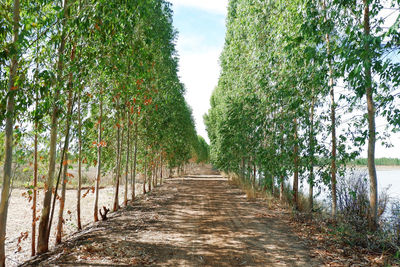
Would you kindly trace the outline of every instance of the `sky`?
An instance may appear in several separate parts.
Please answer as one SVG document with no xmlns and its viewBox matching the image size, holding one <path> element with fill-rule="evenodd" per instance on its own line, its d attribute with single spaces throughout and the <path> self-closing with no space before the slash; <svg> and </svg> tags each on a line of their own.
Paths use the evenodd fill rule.
<svg viewBox="0 0 400 267">
<path fill-rule="evenodd" d="M 225 21 L 227 12 L 228 0 L 170 0 L 174 12 L 173 23 L 178 32 L 178 37 L 176 46 L 179 57 L 179 75 L 186 88 L 186 100 L 193 110 L 197 133 L 205 138 L 209 144 L 209 141 L 203 120 L 203 115 L 208 112 L 210 105 L 210 97 L 214 89 L 217 84 L 220 72 L 219 57 L 223 48 L 225 36 Z M 376 145 L 376 157 L 400 157 L 400 134 L 391 135 L 390 141 L 395 145 L 391 148 L 387 148 L 378 141 Z M 394 16 L 391 11 L 384 11 L 383 17 L 391 24 Z M 384 131 L 385 120 L 377 118 L 377 130 L 381 132 Z M 367 154 L 366 146 L 361 156 L 366 158 Z"/>
<path fill-rule="evenodd" d="M 172 6 L 174 13 L 174 27 L 178 30 L 177 49 L 179 57 L 179 75 L 186 88 L 186 100 L 193 110 L 193 115 L 196 125 L 197 133 L 205 138 L 209 142 L 203 119 L 203 115 L 208 112 L 210 106 L 209 102 L 212 92 L 217 84 L 220 72 L 219 61 L 219 56 L 223 48 L 225 36 L 225 21 L 227 10 L 228 0 L 171 0 Z"/>
</svg>

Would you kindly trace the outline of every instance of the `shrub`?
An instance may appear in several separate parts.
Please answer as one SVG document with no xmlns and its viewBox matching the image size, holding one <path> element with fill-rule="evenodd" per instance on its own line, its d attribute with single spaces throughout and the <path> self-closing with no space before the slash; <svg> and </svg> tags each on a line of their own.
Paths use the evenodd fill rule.
<svg viewBox="0 0 400 267">
<path fill-rule="evenodd" d="M 338 225 L 336 229 L 336 234 L 338 234 L 339 238 L 352 245 L 357 245 L 373 249 L 386 249 L 391 246 L 392 241 L 388 238 L 391 234 L 387 231 L 387 227 L 382 227 L 387 224 L 386 222 L 385 213 L 389 199 L 387 192 L 388 188 L 384 188 L 379 194 L 378 213 L 381 228 L 374 233 L 370 233 L 368 229 L 369 205 L 369 182 L 365 171 L 354 171 L 338 179 L 337 190 L 337 197 L 338 201 L 337 205 L 338 211 Z"/>
</svg>

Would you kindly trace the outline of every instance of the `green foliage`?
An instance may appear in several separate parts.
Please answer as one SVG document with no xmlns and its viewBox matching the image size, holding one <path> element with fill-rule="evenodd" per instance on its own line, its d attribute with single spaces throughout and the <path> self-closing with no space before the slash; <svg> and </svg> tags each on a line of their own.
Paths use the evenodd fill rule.
<svg viewBox="0 0 400 267">
<path fill-rule="evenodd" d="M 383 115 L 396 127 L 398 96 L 399 63 L 390 56 L 398 39 L 398 23 L 385 30 L 382 20 L 378 19 L 378 14 L 384 8 L 380 1 L 366 1 L 371 11 L 371 35 L 366 37 L 362 26 L 364 2 L 302 0 L 290 1 L 271 1 L 235 0 L 229 2 L 225 44 L 220 60 L 222 68 L 218 84 L 210 100 L 211 108 L 204 118 L 210 140 L 210 162 L 221 170 L 234 173 L 246 179 L 250 178 L 256 168 L 257 179 L 273 191 L 276 185 L 286 181 L 298 172 L 300 178 L 315 186 L 331 183 L 332 159 L 336 162 L 337 169 L 334 173 L 343 174 L 346 164 L 357 156 L 369 137 L 367 123 L 365 91 L 367 86 L 373 86 L 376 115 Z M 331 109 L 336 112 L 336 156 L 332 155 L 332 124 Z M 370 65 L 374 79 L 372 83 L 366 80 L 366 70 Z M 314 175 L 308 175 L 315 165 Z M 331 90 L 330 77 L 335 90 Z"/>
<path fill-rule="evenodd" d="M 202 136 L 198 135 L 197 138 L 198 140 L 196 149 L 197 159 L 197 163 L 208 163 L 209 161 L 209 150 L 210 150 L 209 146 Z"/>
<path fill-rule="evenodd" d="M 375 165 L 390 166 L 399 166 L 400 164 L 400 159 L 396 158 L 379 158 L 375 159 Z M 367 164 L 367 159 L 365 158 L 358 158 L 350 162 L 352 164 L 360 166 L 366 166 Z"/>
<path fill-rule="evenodd" d="M 69 2 L 69 18 L 65 22 L 65 29 L 68 34 L 63 56 L 61 55 L 62 73 L 58 76 L 58 62 L 57 56 L 63 29 L 62 24 L 63 10 L 62 1 L 24 1 L 21 5 L 21 19 L 22 29 L 18 54 L 25 55 L 21 58 L 16 99 L 16 125 L 24 131 L 33 128 L 34 122 L 38 123 L 41 150 L 48 150 L 48 142 L 52 102 L 56 101 L 59 108 L 60 128 L 62 133 L 66 116 L 68 90 L 72 89 L 75 99 L 75 111 L 72 116 L 72 121 L 77 122 L 77 113 L 80 112 L 82 119 L 82 149 L 84 161 L 89 166 L 96 166 L 97 140 L 97 127 L 99 119 L 99 101 L 103 100 L 103 167 L 103 171 L 109 171 L 115 167 L 116 151 L 116 129 L 121 128 L 126 132 L 128 126 L 139 141 L 138 158 L 148 157 L 154 159 L 160 152 L 169 166 L 181 165 L 192 157 L 192 151 L 204 153 L 196 148 L 203 146 L 197 138 L 191 111 L 183 97 L 184 87 L 180 82 L 177 73 L 178 60 L 175 48 L 176 33 L 172 25 L 172 13 L 169 3 L 163 0 L 130 1 L 122 3 L 87 0 Z M 1 88 L 6 88 L 11 49 L 9 43 L 11 33 L 11 2 L 1 3 L 0 36 L 0 80 Z M 18 143 L 27 147 L 27 153 L 32 154 L 32 133 L 24 135 L 17 139 Z M 1 97 L 0 108 L 0 129 L 4 130 L 5 97 Z M 78 148 L 77 141 L 73 141 L 69 152 L 76 155 Z M 78 139 L 77 123 L 72 126 L 72 139 Z M 76 100 L 78 93 L 81 98 L 81 109 L 76 111 Z M 61 90 L 60 99 L 54 99 L 56 90 Z M 4 96 L 6 91 L 1 89 L 0 96 Z M 63 77 L 57 85 L 56 77 Z M 60 136 L 58 141 L 62 142 L 64 136 Z M 199 158 L 206 159 L 203 153 Z M 0 149 L 0 161 L 3 155 Z M 15 134 L 21 131 L 16 128 Z"/>
</svg>

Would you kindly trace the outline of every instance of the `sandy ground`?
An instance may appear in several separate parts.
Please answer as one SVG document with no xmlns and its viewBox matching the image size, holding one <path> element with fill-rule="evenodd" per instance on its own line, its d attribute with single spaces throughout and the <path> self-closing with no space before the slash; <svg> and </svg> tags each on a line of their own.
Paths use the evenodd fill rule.
<svg viewBox="0 0 400 267">
<path fill-rule="evenodd" d="M 257 200 L 249 201 L 244 193 L 237 188 L 229 184 L 227 180 L 218 175 L 192 175 L 181 178 L 168 179 L 165 184 L 121 211 L 111 214 L 109 220 L 86 227 L 82 232 L 74 234 L 61 246 L 56 247 L 54 251 L 28 262 L 23 266 L 321 266 L 321 264 L 301 241 L 293 234 L 286 217 L 281 210 L 269 210 L 265 201 Z"/>
<path fill-rule="evenodd" d="M 7 266 L 17 266 L 30 258 L 31 252 L 31 233 L 32 211 L 31 209 L 32 203 L 27 201 L 29 200 L 21 195 L 27 190 L 19 189 L 13 189 L 10 199 L 8 214 L 7 228 L 6 247 L 6 262 Z M 67 190 L 66 195 L 66 204 L 64 212 L 64 217 L 65 221 L 64 228 L 64 235 L 68 235 L 77 231 L 77 219 L 76 208 L 77 190 Z M 83 227 L 93 221 L 93 211 L 94 195 L 91 190 L 85 197 L 81 199 L 81 222 Z M 111 208 L 114 200 L 114 188 L 104 188 L 100 190 L 99 199 L 99 207 L 105 206 Z M 52 231 L 50 237 L 50 243 L 52 249 L 54 247 L 56 226 L 58 222 L 58 210 L 59 206 L 57 200 L 57 205 L 55 211 L 55 216 L 52 225 Z M 42 206 L 44 192 L 40 190 L 38 198 L 38 208 Z M 18 238 L 25 232 L 29 232 L 29 237 L 18 244 Z M 120 195 L 119 202 L 122 207 L 123 200 L 123 187 L 119 189 Z M 137 184 L 136 191 L 141 193 L 141 184 Z M 87 189 L 83 189 L 82 195 L 86 193 Z M 37 215 L 41 215 L 41 210 L 39 210 Z M 22 249 L 18 252 L 18 246 Z M 130 196 L 128 192 L 128 198 Z"/>
</svg>

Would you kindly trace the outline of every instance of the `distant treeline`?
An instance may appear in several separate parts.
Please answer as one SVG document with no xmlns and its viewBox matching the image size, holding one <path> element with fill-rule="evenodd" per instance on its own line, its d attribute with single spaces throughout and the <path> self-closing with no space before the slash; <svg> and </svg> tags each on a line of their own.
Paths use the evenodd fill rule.
<svg viewBox="0 0 400 267">
<path fill-rule="evenodd" d="M 400 165 L 400 159 L 398 158 L 379 158 L 375 159 L 375 164 L 378 165 L 384 165 L 389 166 L 389 165 L 393 166 L 394 165 Z M 366 166 L 367 164 L 367 159 L 365 158 L 358 158 L 351 162 L 352 164 L 357 165 L 362 165 Z"/>
</svg>

